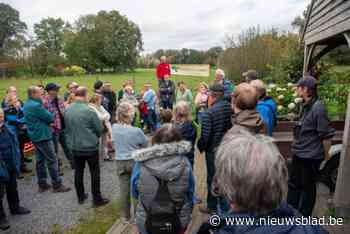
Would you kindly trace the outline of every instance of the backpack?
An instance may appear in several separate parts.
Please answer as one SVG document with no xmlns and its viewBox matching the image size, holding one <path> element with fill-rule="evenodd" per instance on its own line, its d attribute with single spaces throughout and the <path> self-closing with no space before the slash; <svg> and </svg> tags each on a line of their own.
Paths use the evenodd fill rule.
<svg viewBox="0 0 350 234">
<path fill-rule="evenodd" d="M 168 181 L 165 181 L 155 176 L 159 184 L 158 189 L 155 196 L 151 202 L 148 210 L 143 204 L 146 213 L 146 217 L 145 226 L 147 233 L 152 234 L 178 234 L 182 229 L 178 211 L 175 204 L 175 201 L 172 200 L 168 187 Z"/>
</svg>

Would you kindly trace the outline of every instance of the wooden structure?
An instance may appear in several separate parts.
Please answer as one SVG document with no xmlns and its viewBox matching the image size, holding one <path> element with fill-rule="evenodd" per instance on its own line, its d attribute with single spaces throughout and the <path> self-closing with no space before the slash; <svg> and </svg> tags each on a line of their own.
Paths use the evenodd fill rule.
<svg viewBox="0 0 350 234">
<path fill-rule="evenodd" d="M 304 68 L 304 74 L 309 73 L 314 65 L 326 54 L 340 45 L 350 45 L 350 0 L 312 0 L 309 8 L 302 38 L 305 43 Z M 350 176 L 350 94 L 349 97 L 343 140 L 343 149 L 340 162 L 337 180 L 337 184 L 334 199 L 334 204 L 337 216 L 350 217 L 350 188 L 348 180 Z"/>
<path fill-rule="evenodd" d="M 350 45 L 350 1 L 346 0 L 312 0 L 308 12 L 302 37 L 302 39 L 305 43 L 304 68 L 304 73 L 309 72 L 316 63 L 326 54 L 340 45 Z"/>
</svg>

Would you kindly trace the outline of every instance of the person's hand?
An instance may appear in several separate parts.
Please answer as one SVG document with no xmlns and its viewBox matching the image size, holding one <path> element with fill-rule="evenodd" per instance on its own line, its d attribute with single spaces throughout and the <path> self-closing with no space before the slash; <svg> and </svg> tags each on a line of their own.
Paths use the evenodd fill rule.
<svg viewBox="0 0 350 234">
<path fill-rule="evenodd" d="M 325 154 L 325 161 L 327 161 L 331 159 L 331 155 L 327 152 Z"/>
</svg>

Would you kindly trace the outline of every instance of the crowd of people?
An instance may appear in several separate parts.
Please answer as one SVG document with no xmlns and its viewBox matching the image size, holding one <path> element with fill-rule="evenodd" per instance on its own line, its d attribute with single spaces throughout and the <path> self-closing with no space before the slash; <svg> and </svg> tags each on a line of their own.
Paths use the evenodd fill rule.
<svg viewBox="0 0 350 234">
<path fill-rule="evenodd" d="M 125 82 L 120 92 L 114 92 L 111 83 L 96 81 L 93 92 L 74 82 L 69 83 L 62 99 L 59 95 L 60 86 L 53 83 L 43 86 L 32 86 L 28 88 L 28 100 L 23 103 L 17 96 L 16 87 L 10 86 L 0 108 L 0 229 L 4 230 L 10 228 L 2 203 L 6 192 L 11 214 L 18 215 L 30 214 L 29 210 L 21 206 L 17 188 L 17 179 L 22 178 L 22 173 L 29 172 L 23 150 L 24 143 L 30 139 L 35 149 L 35 167 L 39 192 L 65 193 L 71 191 L 62 180 L 61 160 L 58 152 L 60 147 L 74 173 L 74 183 L 78 204 L 84 204 L 88 198 L 83 182 L 85 163 L 90 168 L 92 201 L 94 207 L 103 206 L 110 201 L 101 194 L 100 164 L 102 160 L 116 162 L 116 170 L 119 181 L 120 219 L 126 223 L 134 223 L 141 234 L 164 233 L 180 234 L 185 232 L 190 222 L 194 205 L 199 204 L 201 213 L 235 217 L 273 217 L 282 219 L 302 215 L 310 217 L 315 203 L 317 170 L 322 160 L 328 157 L 329 142 L 335 131 L 330 127 L 325 108 L 317 95 L 317 81 L 312 77 L 302 77 L 296 87 L 296 92 L 303 100 L 302 110 L 296 126 L 292 148 L 293 158 L 289 177 L 285 158 L 280 154 L 271 137 L 277 123 L 276 102 L 267 95 L 264 82 L 258 79 L 256 71 L 250 70 L 243 74 L 244 81 L 236 86 L 226 78 L 223 70 L 218 69 L 212 84 L 200 83 L 195 98 L 184 82 L 174 83 L 171 79 L 170 67 L 163 56 L 157 70 L 158 92 L 147 82 L 138 95 L 131 80 Z M 239 225 L 213 227 L 210 222 L 202 225 L 200 233 L 326 233 L 320 226 L 281 225 L 277 226 L 255 225 L 251 227 Z M 193 173 L 196 149 L 205 156 L 207 171 L 207 196 L 205 204 L 195 194 L 195 177 Z M 51 180 L 49 184 L 47 170 Z"/>
</svg>

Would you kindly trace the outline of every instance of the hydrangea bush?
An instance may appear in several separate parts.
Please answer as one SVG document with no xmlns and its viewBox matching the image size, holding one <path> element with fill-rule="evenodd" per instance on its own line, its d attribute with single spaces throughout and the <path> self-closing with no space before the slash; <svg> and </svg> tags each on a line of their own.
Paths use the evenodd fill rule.
<svg viewBox="0 0 350 234">
<path fill-rule="evenodd" d="M 302 101 L 302 99 L 297 97 L 297 95 L 295 91 L 296 89 L 295 85 L 291 83 L 287 83 L 289 84 L 283 86 L 274 84 L 269 84 L 267 90 L 267 95 L 273 97 L 277 104 L 277 109 L 279 118 L 282 119 L 294 120 L 296 117 L 298 113 L 300 108 L 300 104 Z"/>
<path fill-rule="evenodd" d="M 299 112 L 301 107 L 302 99 L 297 96 L 296 89 L 296 85 L 292 83 L 288 83 L 287 85 L 283 85 L 269 84 L 267 88 L 267 95 L 273 97 L 277 104 L 278 108 L 278 115 L 279 119 L 286 120 L 295 120 Z M 318 88 L 320 98 L 325 104 L 327 108 L 329 116 L 332 120 L 344 120 L 348 96 L 350 91 L 350 85 L 346 84 L 341 84 L 326 84 L 320 85 L 319 90 Z"/>
</svg>

